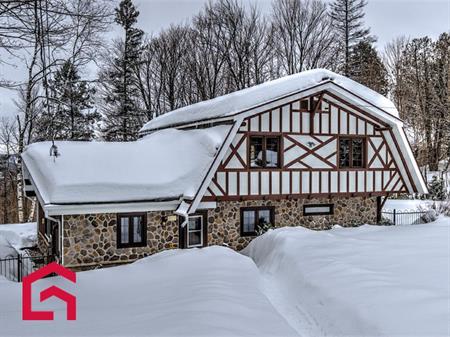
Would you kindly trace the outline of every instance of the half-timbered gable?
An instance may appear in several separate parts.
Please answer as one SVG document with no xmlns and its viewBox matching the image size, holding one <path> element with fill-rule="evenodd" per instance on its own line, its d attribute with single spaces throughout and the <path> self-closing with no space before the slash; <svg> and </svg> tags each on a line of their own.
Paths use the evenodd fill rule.
<svg viewBox="0 0 450 337">
<path fill-rule="evenodd" d="M 246 118 L 242 122 L 227 151 L 205 194 L 204 200 L 217 200 L 255 198 L 303 197 L 338 195 L 385 195 L 389 193 L 406 192 L 405 184 L 384 135 L 387 125 L 366 113 L 362 107 L 357 107 L 328 92 L 323 92 L 296 100 Z M 360 156 L 357 168 L 348 163 L 352 159 L 351 144 L 356 144 L 360 147 L 358 155 Z M 267 154 L 274 158 L 269 165 L 257 165 L 255 161 L 267 162 Z M 347 156 L 341 151 L 350 151 Z"/>
</svg>

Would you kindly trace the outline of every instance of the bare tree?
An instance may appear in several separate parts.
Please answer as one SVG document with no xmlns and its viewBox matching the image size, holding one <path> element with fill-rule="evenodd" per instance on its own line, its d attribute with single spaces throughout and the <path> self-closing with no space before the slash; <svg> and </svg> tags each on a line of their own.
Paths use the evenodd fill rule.
<svg viewBox="0 0 450 337">
<path fill-rule="evenodd" d="M 336 35 L 332 27 L 326 4 L 319 0 L 278 0 L 273 2 L 273 16 L 272 20 L 274 27 L 276 53 L 284 69 L 284 74 L 292 74 L 306 70 L 320 67 L 335 68 Z"/>
</svg>

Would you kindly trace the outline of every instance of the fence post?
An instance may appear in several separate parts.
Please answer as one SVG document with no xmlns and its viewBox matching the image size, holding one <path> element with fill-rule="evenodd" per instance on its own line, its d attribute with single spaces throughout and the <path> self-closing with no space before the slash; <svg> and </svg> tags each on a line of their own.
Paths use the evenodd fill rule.
<svg viewBox="0 0 450 337">
<path fill-rule="evenodd" d="M 393 213 L 394 225 L 396 225 L 396 209 L 393 209 Z"/>
<path fill-rule="evenodd" d="M 22 266 L 21 256 L 22 255 L 18 254 L 17 265 L 17 274 L 18 282 L 21 282 L 22 280 L 22 269 L 21 264 Z"/>
</svg>

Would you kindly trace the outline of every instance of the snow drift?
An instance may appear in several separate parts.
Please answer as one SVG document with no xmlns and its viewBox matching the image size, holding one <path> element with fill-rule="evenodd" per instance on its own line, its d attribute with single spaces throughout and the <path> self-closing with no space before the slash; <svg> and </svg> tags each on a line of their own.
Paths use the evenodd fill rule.
<svg viewBox="0 0 450 337">
<path fill-rule="evenodd" d="M 276 229 L 252 241 L 244 252 L 253 259 L 261 271 L 269 290 L 275 285 L 282 295 L 266 292 L 269 298 L 297 331 L 315 336 L 448 336 L 450 325 L 450 277 L 449 272 L 450 250 L 450 219 L 443 217 L 438 222 L 424 225 L 385 227 L 367 225 L 357 228 L 335 228 L 331 230 L 316 232 L 301 227 Z"/>
<path fill-rule="evenodd" d="M 200 249 L 166 251 L 141 260 L 133 264 L 105 269 L 78 273 L 76 286 L 58 277 L 41 280 L 33 286 L 35 293 L 51 285 L 57 285 L 77 295 L 78 314 L 76 321 L 69 322 L 65 320 L 64 304 L 57 300 L 50 300 L 41 304 L 36 301 L 32 307 L 38 310 L 47 310 L 56 308 L 55 320 L 50 322 L 21 320 L 21 285 L 0 279 L 0 335 L 9 336 L 157 336 L 292 336 L 297 334 L 274 309 L 259 289 L 259 274 L 257 268 L 250 259 L 224 247 L 211 247 Z"/>
</svg>

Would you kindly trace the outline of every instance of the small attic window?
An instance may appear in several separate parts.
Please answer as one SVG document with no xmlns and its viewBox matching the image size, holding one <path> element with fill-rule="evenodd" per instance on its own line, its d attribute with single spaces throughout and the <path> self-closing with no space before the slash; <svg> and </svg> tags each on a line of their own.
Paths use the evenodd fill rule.
<svg viewBox="0 0 450 337">
<path fill-rule="evenodd" d="M 309 108 L 309 100 L 307 99 L 303 99 L 305 100 L 301 100 L 300 103 L 300 109 L 304 110 L 308 110 Z"/>
</svg>

